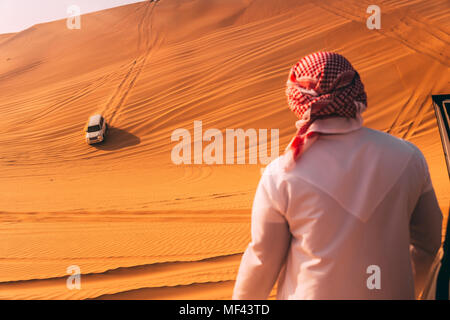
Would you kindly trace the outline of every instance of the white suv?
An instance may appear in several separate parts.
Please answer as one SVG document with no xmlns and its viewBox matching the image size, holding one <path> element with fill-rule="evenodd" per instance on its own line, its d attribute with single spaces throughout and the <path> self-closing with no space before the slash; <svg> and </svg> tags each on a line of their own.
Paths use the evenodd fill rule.
<svg viewBox="0 0 450 320">
<path fill-rule="evenodd" d="M 108 126 L 103 116 L 99 114 L 97 114 L 90 117 L 86 126 L 85 129 L 86 134 L 85 137 L 87 143 L 90 144 L 98 143 L 104 140 L 108 130 Z"/>
</svg>

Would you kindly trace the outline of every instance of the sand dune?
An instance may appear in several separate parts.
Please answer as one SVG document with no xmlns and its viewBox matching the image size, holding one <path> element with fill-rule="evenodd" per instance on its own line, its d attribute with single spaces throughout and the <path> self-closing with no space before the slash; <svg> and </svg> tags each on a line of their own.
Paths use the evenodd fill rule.
<svg viewBox="0 0 450 320">
<path fill-rule="evenodd" d="M 82 290 L 67 290 L 66 285 L 67 276 L 50 278 L 39 280 L 27 280 L 8 282 L 3 282 L 0 294 L 3 299 L 16 292 L 16 298 L 25 299 L 35 299 L 53 297 L 67 299 L 104 298 L 116 296 L 126 297 L 128 292 L 147 291 L 162 292 L 167 288 L 172 288 L 194 286 L 198 284 L 212 284 L 212 288 L 219 282 L 233 283 L 241 256 L 240 254 L 226 256 L 188 262 L 169 262 L 118 268 L 99 273 L 88 273 L 82 275 Z M 147 297 L 140 294 L 143 299 Z M 152 298 L 158 298 L 157 294 Z"/>
<path fill-rule="evenodd" d="M 95 298 L 123 299 L 230 298 L 240 256 L 249 241 L 250 209 L 262 165 L 174 165 L 170 156 L 175 143 L 169 138 L 176 128 L 185 128 L 193 132 L 194 120 L 202 120 L 204 130 L 215 127 L 225 133 L 225 128 L 279 128 L 281 151 L 295 131 L 295 117 L 288 110 L 284 95 L 284 85 L 289 68 L 300 57 L 315 50 L 334 50 L 346 55 L 359 71 L 367 89 L 369 106 L 365 114 L 365 125 L 410 140 L 421 148 L 427 159 L 441 208 L 446 214 L 450 201 L 450 186 L 430 94 L 449 93 L 449 12 L 446 0 L 378 1 L 382 11 L 382 30 L 368 30 L 366 24 L 368 1 L 224 0 L 162 0 L 156 3 L 144 2 L 83 15 L 81 30 L 68 30 L 64 20 L 37 25 L 19 33 L 0 35 L 0 269 L 0 298 L 66 298 L 70 299 Z M 82 130 L 88 116 L 97 112 L 103 112 L 112 127 L 110 135 L 102 145 L 89 146 L 84 143 Z M 83 290 L 68 290 L 65 285 L 69 265 L 80 265 Z"/>
</svg>

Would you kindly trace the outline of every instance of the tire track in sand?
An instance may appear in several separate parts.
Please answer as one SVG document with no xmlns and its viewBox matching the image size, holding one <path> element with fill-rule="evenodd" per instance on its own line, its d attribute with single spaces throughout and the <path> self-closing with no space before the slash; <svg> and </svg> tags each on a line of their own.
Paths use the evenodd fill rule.
<svg viewBox="0 0 450 320">
<path fill-rule="evenodd" d="M 446 50 L 450 42 L 450 35 L 443 29 L 430 22 L 425 18 L 418 15 L 418 13 L 410 9 L 407 10 L 393 6 L 388 6 L 382 13 L 382 28 L 378 30 L 372 30 L 386 37 L 399 42 L 409 49 L 430 58 L 438 61 L 443 65 L 449 67 L 450 58 Z M 329 0 L 324 1 L 314 1 L 314 4 L 324 10 L 348 20 L 359 23 L 365 23 L 368 16 L 365 10 L 370 3 L 363 4 L 359 1 L 351 0 L 342 0 L 341 3 L 337 4 Z M 399 10 L 405 10 L 403 15 L 399 16 Z"/>
<path fill-rule="evenodd" d="M 66 106 L 71 103 L 75 102 L 88 95 L 92 93 L 101 87 L 109 81 L 111 77 L 115 76 L 115 72 L 104 75 L 96 79 L 92 82 L 78 90 L 70 97 L 60 102 L 55 103 L 51 105 L 45 109 L 40 111 L 34 116 L 28 120 L 24 120 L 24 124 L 29 124 L 36 121 L 41 120 L 46 117 L 50 114 L 60 109 L 61 107 Z"/>
<path fill-rule="evenodd" d="M 433 79 L 437 73 L 439 73 L 442 67 L 438 61 L 435 61 L 424 74 L 422 79 L 418 83 L 412 91 L 406 103 L 400 108 L 394 120 L 391 124 L 387 131 L 389 133 L 404 139 L 410 140 L 415 135 L 427 113 L 431 112 L 431 96 L 434 86 Z"/>
<path fill-rule="evenodd" d="M 152 37 L 153 25 L 153 12 L 158 2 L 149 2 L 145 4 L 143 16 L 138 26 L 138 46 L 137 50 L 140 55 L 136 57 L 128 71 L 111 96 L 105 106 L 102 113 L 104 114 L 110 125 L 114 124 L 120 114 L 125 101 L 135 84 L 150 55 L 152 47 L 155 43 L 156 37 Z"/>
</svg>

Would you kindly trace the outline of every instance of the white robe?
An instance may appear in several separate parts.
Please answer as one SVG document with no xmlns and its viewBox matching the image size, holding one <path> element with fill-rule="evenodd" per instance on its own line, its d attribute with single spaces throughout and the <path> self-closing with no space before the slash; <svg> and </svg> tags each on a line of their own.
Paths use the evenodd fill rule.
<svg viewBox="0 0 450 320">
<path fill-rule="evenodd" d="M 292 171 L 284 172 L 281 157 L 273 161 L 265 170 L 258 186 L 254 200 L 252 212 L 251 241 L 242 258 L 233 294 L 233 299 L 266 299 L 278 278 L 277 299 L 414 299 L 422 288 L 429 268 L 441 243 L 442 215 L 438 205 L 425 159 L 419 149 L 411 143 L 382 132 L 361 126 L 362 119 L 331 118 L 314 121 L 314 130 L 324 133 L 303 153 Z"/>
</svg>

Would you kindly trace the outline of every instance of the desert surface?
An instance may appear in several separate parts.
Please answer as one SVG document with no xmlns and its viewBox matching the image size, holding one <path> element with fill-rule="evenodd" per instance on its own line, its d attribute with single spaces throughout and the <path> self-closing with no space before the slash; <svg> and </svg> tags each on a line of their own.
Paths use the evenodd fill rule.
<svg viewBox="0 0 450 320">
<path fill-rule="evenodd" d="M 369 30 L 366 25 L 370 1 L 350 0 L 162 0 L 158 2 L 143 2 L 82 15 L 80 30 L 68 30 L 65 19 L 37 25 L 18 33 L 0 35 L 0 299 L 230 299 L 241 256 L 250 239 L 250 211 L 255 190 L 264 164 L 174 164 L 170 156 L 176 143 L 171 140 L 172 132 L 181 128 L 194 134 L 194 121 L 202 121 L 203 130 L 215 128 L 223 132 L 228 128 L 279 129 L 280 153 L 295 132 L 295 116 L 289 111 L 284 93 L 285 84 L 290 67 L 302 56 L 318 50 L 336 51 L 346 56 L 360 73 L 368 95 L 368 107 L 364 115 L 364 125 L 411 141 L 421 149 L 427 160 L 441 209 L 446 218 L 450 201 L 450 185 L 442 146 L 430 95 L 449 93 L 450 39 L 450 9 L 446 0 L 377 1 L 381 11 L 381 29 Z M 90 146 L 85 143 L 83 129 L 89 115 L 103 112 L 111 128 L 105 143 Z M 69 266 L 79 266 L 81 273 L 81 289 L 69 290 L 66 285 Z"/>
</svg>

